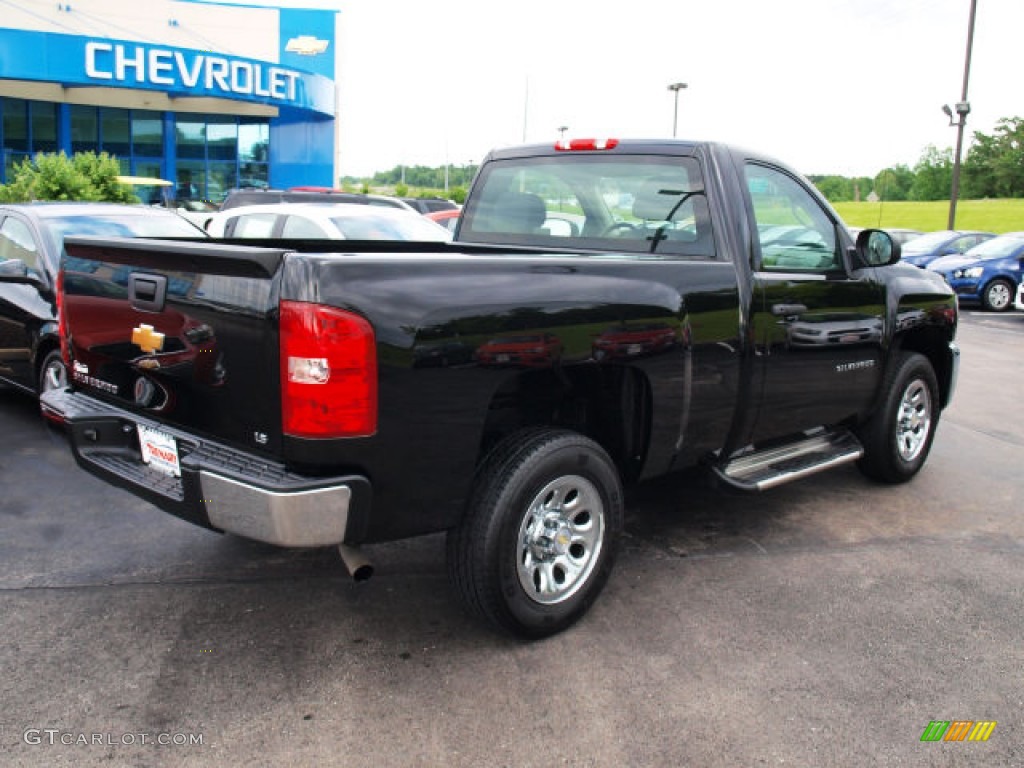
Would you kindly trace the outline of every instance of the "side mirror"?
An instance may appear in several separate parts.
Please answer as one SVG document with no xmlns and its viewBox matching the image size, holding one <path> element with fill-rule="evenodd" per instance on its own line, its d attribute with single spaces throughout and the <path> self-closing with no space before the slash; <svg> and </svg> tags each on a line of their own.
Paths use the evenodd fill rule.
<svg viewBox="0 0 1024 768">
<path fill-rule="evenodd" d="M 857 237 L 854 255 L 859 267 L 876 267 L 892 265 L 899 261 L 901 254 L 901 246 L 886 231 L 875 229 L 865 229 L 860 232 Z"/>
<path fill-rule="evenodd" d="M 29 277 L 29 271 L 25 262 L 20 259 L 5 259 L 0 262 L 0 278 L 20 278 L 24 279 Z"/>
<path fill-rule="evenodd" d="M 26 284 L 35 287 L 45 298 L 53 295 L 45 279 L 33 270 L 30 270 L 24 261 L 19 259 L 0 260 L 0 283 Z"/>
</svg>

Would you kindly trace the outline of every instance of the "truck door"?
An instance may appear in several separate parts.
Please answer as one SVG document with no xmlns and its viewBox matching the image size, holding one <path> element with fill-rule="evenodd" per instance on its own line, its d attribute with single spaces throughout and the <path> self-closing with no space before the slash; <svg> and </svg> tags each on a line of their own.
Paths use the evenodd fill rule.
<svg viewBox="0 0 1024 768">
<path fill-rule="evenodd" d="M 842 226 L 801 180 L 782 169 L 749 161 L 744 168 L 753 224 L 755 289 L 752 316 L 760 389 L 759 413 L 753 423 L 751 443 L 821 426 L 834 425 L 865 411 L 870 405 L 881 375 L 885 311 L 883 290 L 872 270 L 847 271 L 838 229 Z"/>
</svg>

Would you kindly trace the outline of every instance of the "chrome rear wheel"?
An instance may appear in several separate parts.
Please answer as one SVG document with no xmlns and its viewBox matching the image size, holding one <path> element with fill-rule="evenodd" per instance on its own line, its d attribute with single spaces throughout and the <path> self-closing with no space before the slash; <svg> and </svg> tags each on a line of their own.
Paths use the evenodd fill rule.
<svg viewBox="0 0 1024 768">
<path fill-rule="evenodd" d="M 521 637 L 538 638 L 560 632 L 582 617 L 601 591 L 612 570 L 624 519 L 623 495 L 617 468 L 601 446 L 583 435 L 561 429 L 533 428 L 506 437 L 480 465 L 462 522 L 448 534 L 448 562 L 451 578 L 469 610 L 501 629 Z"/>
<path fill-rule="evenodd" d="M 587 581 L 600 556 L 604 537 L 605 520 L 603 503 L 599 492 L 589 480 L 577 475 L 568 475 L 554 480 L 547 484 L 531 502 L 520 526 L 518 541 L 518 575 L 521 586 L 536 602 L 547 605 L 557 604 L 571 597 Z"/>
</svg>

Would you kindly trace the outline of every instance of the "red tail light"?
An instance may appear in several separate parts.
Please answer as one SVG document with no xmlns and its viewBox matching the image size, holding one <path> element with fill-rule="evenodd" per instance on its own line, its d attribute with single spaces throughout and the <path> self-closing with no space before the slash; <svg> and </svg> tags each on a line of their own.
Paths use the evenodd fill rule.
<svg viewBox="0 0 1024 768">
<path fill-rule="evenodd" d="M 58 273 L 56 287 L 56 296 L 58 323 L 58 329 L 60 341 L 61 355 L 65 366 L 70 371 L 72 367 L 70 341 L 68 335 L 68 322 L 66 308 L 66 303 L 64 293 L 64 270 L 60 269 Z"/>
<path fill-rule="evenodd" d="M 375 339 L 372 327 L 363 317 L 333 307 L 303 302 L 282 301 L 280 305 L 280 366 L 283 432 L 290 436 L 313 438 L 362 437 L 374 434 L 377 428 L 377 372 Z"/>
<path fill-rule="evenodd" d="M 566 151 L 603 150 L 609 150 L 614 148 L 618 145 L 619 140 L 614 138 L 604 139 L 596 139 L 590 138 L 585 139 L 560 140 L 555 145 L 555 150 Z"/>
</svg>

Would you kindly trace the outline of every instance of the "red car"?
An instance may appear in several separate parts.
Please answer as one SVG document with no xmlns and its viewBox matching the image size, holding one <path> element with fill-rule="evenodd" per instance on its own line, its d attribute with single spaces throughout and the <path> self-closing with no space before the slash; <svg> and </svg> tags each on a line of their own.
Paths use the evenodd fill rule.
<svg viewBox="0 0 1024 768">
<path fill-rule="evenodd" d="M 623 324 L 610 327 L 595 338 L 592 347 L 592 356 L 597 360 L 626 358 L 658 353 L 672 348 L 677 341 L 676 331 L 669 325 L 662 323 L 648 323 L 650 324 L 631 325 Z"/>
<path fill-rule="evenodd" d="M 476 359 L 480 365 L 491 366 L 508 366 L 549 367 L 561 358 L 563 346 L 559 338 L 552 333 L 526 333 L 496 337 L 477 348 Z"/>
<path fill-rule="evenodd" d="M 446 227 L 450 231 L 454 231 L 456 225 L 461 212 L 460 208 L 451 209 L 436 211 L 424 214 L 425 217 L 434 221 L 442 226 Z"/>
</svg>

